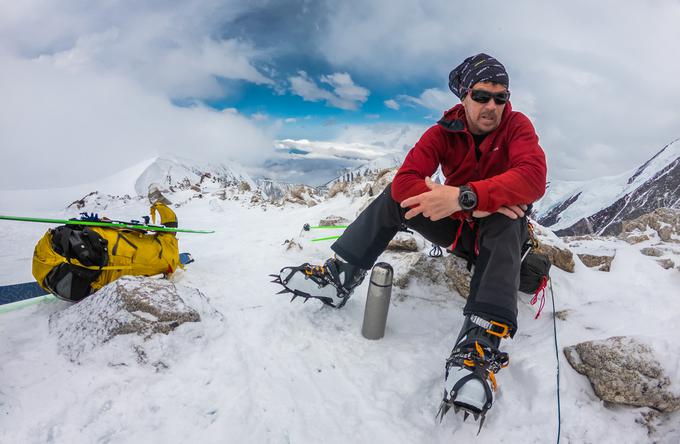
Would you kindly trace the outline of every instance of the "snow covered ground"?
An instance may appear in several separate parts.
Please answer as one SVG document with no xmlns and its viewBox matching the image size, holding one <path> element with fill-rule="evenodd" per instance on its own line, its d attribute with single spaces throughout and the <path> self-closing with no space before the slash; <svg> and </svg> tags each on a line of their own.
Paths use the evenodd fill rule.
<svg viewBox="0 0 680 444">
<path fill-rule="evenodd" d="M 68 302 L 48 302 L 0 315 L 0 442 L 5 443 L 349 443 L 446 443 L 459 442 L 554 443 L 557 431 L 556 366 L 550 301 L 537 321 L 525 294 L 519 308 L 520 332 L 504 344 L 512 363 L 498 375 L 499 391 L 479 437 L 475 422 L 465 423 L 451 411 L 440 425 L 434 419 L 441 398 L 444 364 L 462 322 L 463 299 L 443 287 L 419 283 L 393 291 L 386 335 L 381 341 L 366 341 L 360 333 L 367 282 L 358 289 L 346 307 L 338 311 L 313 301 L 291 303 L 267 277 L 285 265 L 322 261 L 330 255 L 329 243 L 310 243 L 314 233 L 300 233 L 304 223 L 316 224 L 322 217 L 337 215 L 352 219 L 365 200 L 339 196 L 314 207 L 252 207 L 239 200 L 194 199 L 176 209 L 182 227 L 217 230 L 214 235 L 179 235 L 181 251 L 190 251 L 197 261 L 176 278 L 184 285 L 198 288 L 224 317 L 221 326 L 209 340 L 194 341 L 186 324 L 173 331 L 183 345 L 165 370 L 146 365 L 107 366 L 99 361 L 76 364 L 59 354 L 48 327 L 49 314 L 69 308 Z M 666 341 L 680 322 L 680 274 L 677 269 L 666 270 L 639 252 L 639 247 L 613 241 L 606 249 L 617 251 L 610 274 L 589 269 L 578 261 L 573 275 L 554 268 L 552 274 L 557 310 L 567 312 L 566 321 L 558 320 L 561 374 L 562 443 L 680 443 L 680 417 L 677 413 L 650 438 L 645 427 L 636 422 L 647 409 L 605 406 L 595 395 L 587 379 L 567 365 L 561 347 L 617 335 L 643 336 Z M 29 281 L 33 245 L 47 228 L 43 225 L 2 221 L 0 227 L 0 285 Z M 136 218 L 148 211 L 145 199 L 107 208 L 107 217 Z M 27 192 L 20 202 L 5 193 L 2 212 L 29 212 L 32 202 L 41 202 L 40 192 Z M 65 198 L 30 214 L 61 216 L 70 200 Z M 284 240 L 298 240 L 304 249 L 285 250 Z M 399 266 L 399 254 L 389 253 L 381 259 Z M 669 372 L 677 376 L 677 357 L 669 357 Z"/>
</svg>

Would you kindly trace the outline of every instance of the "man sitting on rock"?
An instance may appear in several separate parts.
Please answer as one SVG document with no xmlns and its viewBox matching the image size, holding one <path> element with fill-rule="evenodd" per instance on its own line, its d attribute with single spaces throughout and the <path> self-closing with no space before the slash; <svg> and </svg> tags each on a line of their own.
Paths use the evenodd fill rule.
<svg viewBox="0 0 680 444">
<path fill-rule="evenodd" d="M 304 265 L 282 269 L 278 279 L 286 290 L 305 298 L 318 298 L 328 305 L 342 307 L 398 231 L 404 227 L 417 231 L 430 241 L 450 250 L 475 264 L 470 291 L 464 311 L 465 321 L 446 365 L 446 390 L 440 411 L 442 417 L 451 406 L 482 417 L 492 404 L 491 384 L 495 389 L 495 373 L 508 363 L 508 356 L 498 350 L 501 338 L 512 337 L 517 330 L 517 303 L 522 247 L 528 237 L 526 207 L 544 194 L 546 182 L 546 162 L 533 126 L 527 117 L 511 109 L 508 73 L 501 63 L 486 54 L 478 54 L 468 58 L 449 74 L 449 88 L 463 102 L 447 111 L 439 122 L 427 130 L 408 154 L 393 181 L 358 217 L 331 247 L 337 256 L 327 260 L 323 266 Z M 437 184 L 430 179 L 441 165 L 446 184 Z"/>
</svg>

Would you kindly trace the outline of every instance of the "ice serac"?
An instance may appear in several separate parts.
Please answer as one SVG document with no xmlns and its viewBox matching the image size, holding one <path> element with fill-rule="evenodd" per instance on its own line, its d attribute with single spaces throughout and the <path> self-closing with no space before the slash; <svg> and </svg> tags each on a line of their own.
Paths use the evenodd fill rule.
<svg viewBox="0 0 680 444">
<path fill-rule="evenodd" d="M 608 177 L 580 183 L 552 183 L 548 190 L 548 196 L 539 202 L 537 220 L 542 224 L 551 228 L 560 236 L 591 234 L 607 235 L 618 234 L 621 230 L 621 221 L 633 219 L 659 208 L 680 208 L 680 138 L 666 146 L 639 168 L 617 176 Z"/>
</svg>

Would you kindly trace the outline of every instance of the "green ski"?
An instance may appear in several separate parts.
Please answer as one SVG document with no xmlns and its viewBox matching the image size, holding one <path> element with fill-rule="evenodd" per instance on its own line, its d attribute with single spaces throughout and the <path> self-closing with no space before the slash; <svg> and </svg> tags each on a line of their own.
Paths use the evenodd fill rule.
<svg viewBox="0 0 680 444">
<path fill-rule="evenodd" d="M 186 233 L 207 234 L 214 233 L 214 230 L 192 230 L 188 229 L 172 228 L 159 225 L 141 224 L 129 222 L 115 221 L 98 221 L 76 220 L 51 219 L 43 218 L 36 218 L 12 216 L 6 216 L 0 215 L 0 220 L 7 220 L 44 223 L 72 225 L 92 226 L 116 228 L 124 228 L 149 231 L 158 232 L 173 232 Z"/>
</svg>

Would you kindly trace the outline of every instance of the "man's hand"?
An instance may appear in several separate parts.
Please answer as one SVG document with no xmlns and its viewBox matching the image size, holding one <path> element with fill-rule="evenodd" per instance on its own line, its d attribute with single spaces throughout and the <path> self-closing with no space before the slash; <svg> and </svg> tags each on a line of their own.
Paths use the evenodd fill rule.
<svg viewBox="0 0 680 444">
<path fill-rule="evenodd" d="M 496 212 L 504 215 L 512 219 L 524 217 L 525 212 L 529 206 L 521 204 L 523 205 L 517 205 L 503 206 L 499 208 Z M 478 218 L 483 218 L 488 216 L 493 213 L 485 211 L 480 211 L 478 210 L 473 212 L 473 217 Z"/>
<path fill-rule="evenodd" d="M 425 177 L 425 184 L 432 190 L 409 198 L 401 202 L 401 208 L 412 207 L 405 215 L 405 219 L 410 219 L 420 214 L 434 221 L 442 219 L 461 209 L 458 202 L 459 188 L 456 187 L 438 184 L 433 182 L 430 177 Z"/>
</svg>

